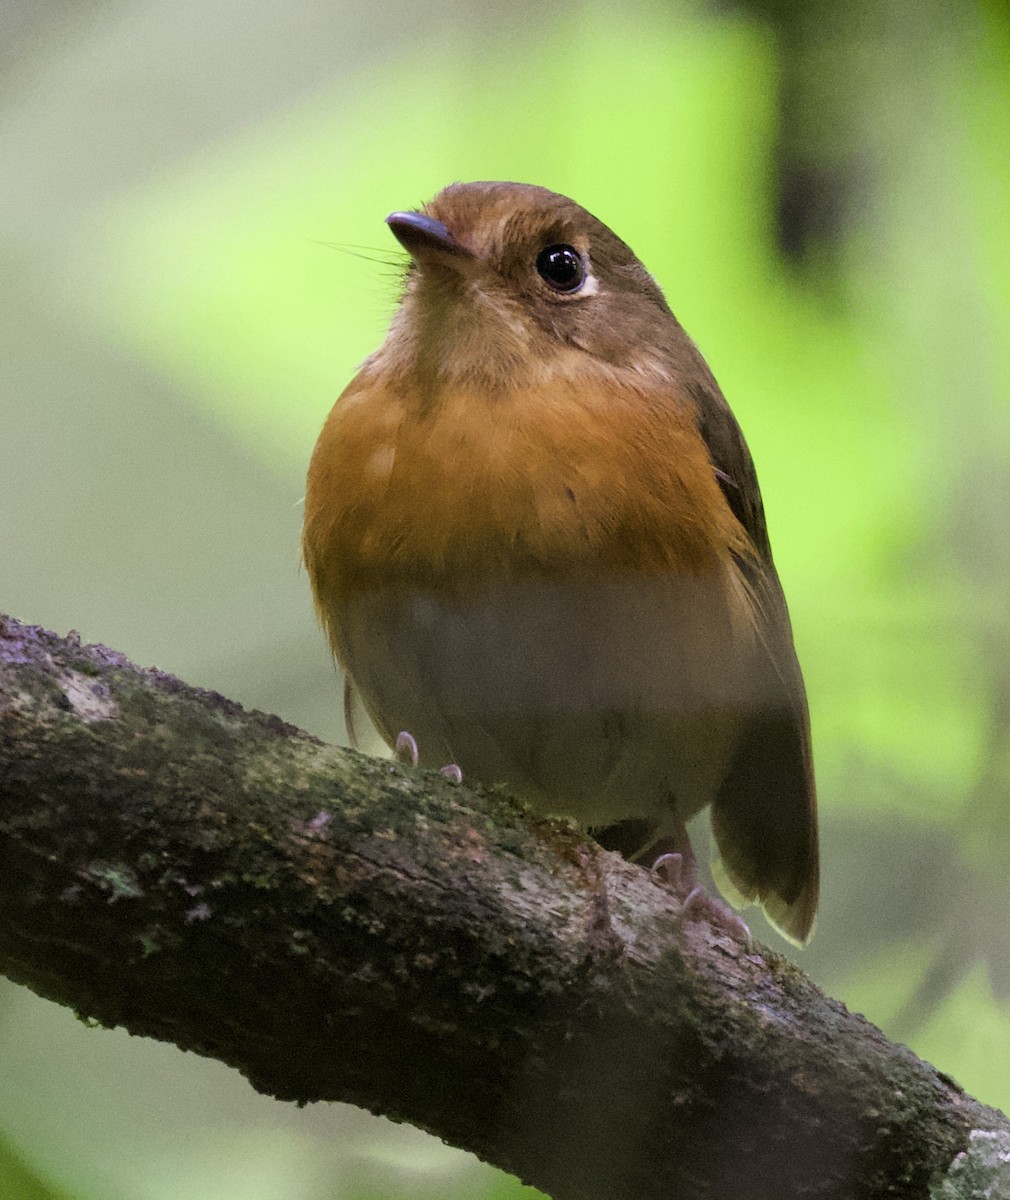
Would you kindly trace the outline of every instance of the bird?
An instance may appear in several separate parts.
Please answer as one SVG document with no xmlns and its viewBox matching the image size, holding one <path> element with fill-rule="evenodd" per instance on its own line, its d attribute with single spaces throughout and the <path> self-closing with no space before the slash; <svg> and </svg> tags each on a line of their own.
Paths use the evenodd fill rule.
<svg viewBox="0 0 1010 1200">
<path fill-rule="evenodd" d="M 774 566 L 757 475 L 741 430 L 702 354 L 678 322 L 653 278 L 622 239 L 573 200 L 537 185 L 492 181 L 450 184 L 422 207 L 388 215 L 387 225 L 409 257 L 399 302 L 384 342 L 362 365 L 327 417 L 309 461 L 301 551 L 321 624 L 347 683 L 388 745 L 416 743 L 422 766 L 458 765 L 467 780 L 507 786 L 537 812 L 572 817 L 604 846 L 645 865 L 663 849 L 693 861 L 686 822 L 709 806 L 714 845 L 713 878 L 734 907 L 760 904 L 772 925 L 796 945 L 809 940 L 818 902 L 819 854 L 808 704 L 784 595 Z"/>
</svg>

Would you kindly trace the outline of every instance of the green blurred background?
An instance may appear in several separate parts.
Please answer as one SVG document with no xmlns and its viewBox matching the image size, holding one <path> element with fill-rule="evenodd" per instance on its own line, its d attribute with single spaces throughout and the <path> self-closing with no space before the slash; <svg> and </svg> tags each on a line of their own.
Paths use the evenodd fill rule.
<svg viewBox="0 0 1010 1200">
<path fill-rule="evenodd" d="M 304 472 L 318 426 L 358 362 L 379 343 L 396 300 L 397 270 L 325 246 L 345 242 L 395 258 L 384 215 L 422 202 L 450 180 L 516 178 L 568 193 L 617 230 L 653 272 L 720 379 L 754 451 L 810 693 L 822 810 L 825 891 L 816 939 L 799 959 L 821 984 L 989 1102 L 1010 1109 L 1010 403 L 1010 13 L 1003 3 L 740 1 L 736 3 L 509 3 L 220 0 L 5 0 L 0 17 L 0 611 L 97 641 L 339 741 L 339 692 L 297 563 Z M 122 1200 L 306 1200 L 405 1196 L 515 1197 L 535 1194 L 433 1139 L 338 1105 L 297 1110 L 256 1095 L 236 1073 L 173 1048 L 86 1026 L 64 1011 L 6 983 L 0 986 L 0 1196 Z"/>
</svg>

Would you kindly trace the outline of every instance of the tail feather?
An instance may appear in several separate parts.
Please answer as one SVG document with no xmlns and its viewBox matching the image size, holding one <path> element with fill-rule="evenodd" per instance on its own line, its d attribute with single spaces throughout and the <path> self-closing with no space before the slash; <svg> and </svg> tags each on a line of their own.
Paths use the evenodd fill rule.
<svg viewBox="0 0 1010 1200">
<path fill-rule="evenodd" d="M 819 893 L 819 867 L 815 795 L 809 755 L 805 713 L 786 708 L 754 719 L 742 741 L 712 806 L 712 826 L 720 860 L 713 864 L 713 874 L 721 891 L 738 908 L 759 902 L 771 923 L 792 943 L 803 945 L 812 934 Z"/>
</svg>

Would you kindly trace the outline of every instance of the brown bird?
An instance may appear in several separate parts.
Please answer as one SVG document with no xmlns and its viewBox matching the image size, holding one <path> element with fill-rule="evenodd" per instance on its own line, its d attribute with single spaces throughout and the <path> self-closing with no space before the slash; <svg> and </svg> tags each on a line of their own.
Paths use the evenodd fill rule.
<svg viewBox="0 0 1010 1200">
<path fill-rule="evenodd" d="M 810 937 L 818 898 L 817 828 L 807 706 L 783 593 L 774 568 L 756 474 L 742 434 L 709 368 L 635 255 L 612 231 L 571 200 L 533 185 L 484 182 L 451 185 L 420 211 L 393 213 L 387 224 L 412 257 L 404 292 L 387 338 L 344 391 L 323 427 L 309 467 L 302 548 L 317 607 L 335 656 L 387 744 L 410 730 L 425 765 L 457 763 L 468 778 L 507 784 L 540 812 L 572 815 L 609 847 L 645 860 L 662 848 L 691 854 L 684 823 L 709 803 L 718 856 L 716 879 L 734 904 L 759 902 L 778 929 L 797 943 Z"/>
</svg>

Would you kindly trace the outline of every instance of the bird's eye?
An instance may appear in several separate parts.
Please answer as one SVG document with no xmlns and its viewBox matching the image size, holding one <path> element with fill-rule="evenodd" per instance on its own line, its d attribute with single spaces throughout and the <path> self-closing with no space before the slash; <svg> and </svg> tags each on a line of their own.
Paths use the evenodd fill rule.
<svg viewBox="0 0 1010 1200">
<path fill-rule="evenodd" d="M 541 250 L 536 259 L 536 271 L 552 290 L 563 293 L 571 293 L 577 291 L 582 285 L 585 279 L 585 271 L 581 257 L 572 246 L 565 244 L 553 244 Z"/>
</svg>

